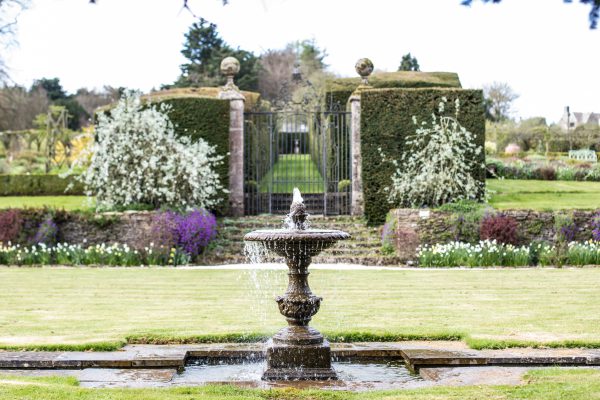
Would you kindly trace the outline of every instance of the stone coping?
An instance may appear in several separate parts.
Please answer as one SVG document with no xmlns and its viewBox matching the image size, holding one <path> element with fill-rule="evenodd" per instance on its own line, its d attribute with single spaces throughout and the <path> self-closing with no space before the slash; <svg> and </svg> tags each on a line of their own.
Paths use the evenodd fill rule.
<svg viewBox="0 0 600 400">
<path fill-rule="evenodd" d="M 339 359 L 384 358 L 402 358 L 411 371 L 418 372 L 420 368 L 486 366 L 600 366 L 600 349 L 531 349 L 477 350 L 469 349 L 464 343 L 440 341 L 433 342 L 417 341 L 406 342 L 336 343 L 331 344 L 332 357 Z M 70 352 L 0 351 L 0 369 L 69 369 L 102 368 L 139 369 L 158 368 L 184 368 L 189 359 L 198 358 L 233 359 L 264 359 L 264 345 L 260 343 L 239 344 L 227 343 L 221 344 L 168 345 L 129 345 L 118 351 L 112 352 Z"/>
</svg>

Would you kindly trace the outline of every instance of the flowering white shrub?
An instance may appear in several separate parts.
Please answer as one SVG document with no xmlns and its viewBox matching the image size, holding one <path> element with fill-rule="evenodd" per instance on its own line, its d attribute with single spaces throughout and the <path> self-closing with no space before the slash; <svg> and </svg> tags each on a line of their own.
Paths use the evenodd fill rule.
<svg viewBox="0 0 600 400">
<path fill-rule="evenodd" d="M 222 161 L 223 157 L 215 154 L 215 149 L 202 139 L 192 142 L 188 137 L 176 137 L 173 126 L 166 113 L 170 109 L 164 105 L 159 108 L 153 106 L 143 107 L 138 93 L 128 92 L 108 114 L 102 113 L 98 116 L 98 122 L 95 129 L 96 137 L 89 166 L 80 176 L 80 180 L 85 184 L 88 197 L 95 193 L 98 208 L 106 209 L 138 203 L 149 204 L 154 206 L 169 205 L 185 209 L 195 207 L 209 208 L 217 203 L 217 194 L 224 191 L 214 167 Z"/>
<path fill-rule="evenodd" d="M 395 166 L 391 186 L 387 188 L 389 202 L 394 203 L 399 203 L 405 206 L 438 206 L 445 203 L 465 199 L 475 199 L 484 190 L 483 183 L 474 178 L 473 172 L 478 165 L 478 156 L 482 150 L 475 142 L 475 136 L 464 128 L 457 120 L 460 108 L 459 99 L 455 100 L 455 116 L 437 116 L 433 114 L 429 125 L 425 120 L 419 124 L 417 120 L 413 115 L 413 121 L 416 127 L 415 134 L 407 137 L 406 144 L 408 148 L 403 154 L 399 163 L 396 159 L 390 160 Z M 445 96 L 439 104 L 439 113 L 443 114 L 447 101 Z M 380 149 L 384 161 L 386 157 Z"/>
</svg>

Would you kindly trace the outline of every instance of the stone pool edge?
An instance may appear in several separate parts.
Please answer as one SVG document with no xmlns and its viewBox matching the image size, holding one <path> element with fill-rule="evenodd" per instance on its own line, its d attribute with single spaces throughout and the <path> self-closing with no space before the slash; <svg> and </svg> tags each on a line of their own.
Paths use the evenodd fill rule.
<svg viewBox="0 0 600 400">
<path fill-rule="evenodd" d="M 453 342 L 407 342 L 332 343 L 332 356 L 335 360 L 386 359 L 403 359 L 410 371 L 417 373 L 421 368 L 485 366 L 600 366 L 600 349 L 533 349 L 529 348 L 494 350 L 472 350 Z M 264 345 L 260 343 L 227 343 L 221 344 L 165 345 L 129 345 L 118 351 L 108 352 L 80 352 L 0 351 L 0 370 L 5 369 L 64 369 L 109 368 L 135 369 L 150 368 L 173 368 L 182 369 L 190 359 L 201 358 L 240 360 L 255 360 L 264 358 Z"/>
</svg>

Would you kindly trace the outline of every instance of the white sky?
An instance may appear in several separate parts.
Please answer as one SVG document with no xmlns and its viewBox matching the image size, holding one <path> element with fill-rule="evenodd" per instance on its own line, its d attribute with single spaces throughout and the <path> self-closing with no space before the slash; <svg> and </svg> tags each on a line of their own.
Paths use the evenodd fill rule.
<svg viewBox="0 0 600 400">
<path fill-rule="evenodd" d="M 334 72 L 344 76 L 354 76 L 354 63 L 360 57 L 370 57 L 377 69 L 396 71 L 402 55 L 408 52 L 417 57 L 423 71 L 457 71 L 464 88 L 481 88 L 483 84 L 499 81 L 508 82 L 521 97 L 515 102 L 515 116 L 546 116 L 550 122 L 559 119 L 565 105 L 570 105 L 572 111 L 600 112 L 600 30 L 588 30 L 589 5 L 565 4 L 560 0 L 504 0 L 499 4 L 484 4 L 478 0 L 469 8 L 460 5 L 461 0 L 233 0 L 223 7 L 220 0 L 190 0 L 190 6 L 195 13 L 217 24 L 220 34 L 230 45 L 259 53 L 272 48 L 283 48 L 289 41 L 314 38 L 329 54 L 326 61 Z M 40 77 L 59 77 L 67 91 L 73 92 L 80 87 L 101 87 L 106 84 L 147 90 L 175 80 L 179 74 L 179 65 L 186 62 L 180 52 L 188 28 L 194 20 L 190 13 L 181 9 L 182 0 L 99 0 L 97 5 L 88 4 L 88 0 L 32 0 L 33 6 L 21 15 L 18 26 L 18 47 L 9 50 L 8 59 L 13 81 L 27 86 Z"/>
</svg>

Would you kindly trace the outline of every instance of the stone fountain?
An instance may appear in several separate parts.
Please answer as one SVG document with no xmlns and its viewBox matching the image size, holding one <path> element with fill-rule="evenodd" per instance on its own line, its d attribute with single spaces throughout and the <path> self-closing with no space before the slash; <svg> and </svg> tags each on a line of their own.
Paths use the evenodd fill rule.
<svg viewBox="0 0 600 400">
<path fill-rule="evenodd" d="M 308 229 L 307 212 L 299 190 L 295 187 L 290 212 L 286 220 L 289 225 L 287 229 L 265 230 L 257 230 L 245 235 L 244 240 L 259 245 L 265 250 L 283 257 L 289 269 L 289 283 L 285 294 L 276 298 L 281 314 L 286 317 L 288 325 L 273 336 L 267 344 L 266 357 L 267 367 L 262 377 L 265 380 L 330 380 L 337 379 L 336 374 L 331 365 L 331 353 L 329 343 L 320 332 L 309 326 L 310 319 L 318 312 L 322 298 L 313 294 L 308 283 L 308 269 L 312 258 L 338 241 L 351 238 L 348 233 L 337 230 L 328 230 Z"/>
</svg>

